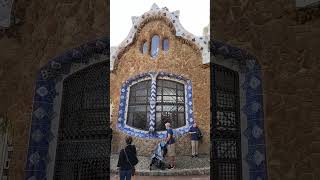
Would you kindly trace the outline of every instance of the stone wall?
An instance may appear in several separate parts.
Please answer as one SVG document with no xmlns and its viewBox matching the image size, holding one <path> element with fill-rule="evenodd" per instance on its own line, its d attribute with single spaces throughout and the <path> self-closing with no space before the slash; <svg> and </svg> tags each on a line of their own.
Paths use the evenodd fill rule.
<svg viewBox="0 0 320 180">
<path fill-rule="evenodd" d="M 211 20 L 213 24 L 212 33 L 215 39 L 246 50 L 257 58 L 262 67 L 265 119 L 265 124 L 267 151 L 268 179 L 273 180 L 277 179 L 286 180 L 292 179 L 311 180 L 319 179 L 320 139 L 316 137 L 320 135 L 319 127 L 320 109 L 320 79 L 318 74 L 320 66 L 319 60 L 320 56 L 320 24 L 319 11 L 297 10 L 294 5 L 294 1 L 283 0 L 269 1 L 264 0 L 254 1 L 227 1 L 219 0 L 214 2 L 212 9 Z"/>
<path fill-rule="evenodd" d="M 200 153 L 208 154 L 210 141 L 209 139 L 210 121 L 210 69 L 202 66 L 202 61 L 200 52 L 196 49 L 175 36 L 172 32 L 170 27 L 163 20 L 154 20 L 145 25 L 138 34 L 136 40 L 121 57 L 118 61 L 116 69 L 111 73 L 110 78 L 111 82 L 110 87 L 111 98 L 115 108 L 113 112 L 112 124 L 112 128 L 115 129 L 113 137 L 113 143 L 112 148 L 113 152 L 118 152 L 123 146 L 124 139 L 125 134 L 119 131 L 116 126 L 117 122 L 121 87 L 124 82 L 130 78 L 141 73 L 152 71 L 162 71 L 180 75 L 192 81 L 193 95 L 193 103 L 194 119 L 202 130 L 205 136 L 202 143 L 199 148 Z M 140 46 L 145 39 L 149 42 L 154 34 L 158 34 L 162 38 L 167 37 L 169 40 L 169 51 L 165 52 L 161 51 L 155 60 L 152 60 L 150 54 L 142 54 L 140 51 Z M 138 154 L 149 156 L 159 140 L 149 140 L 134 138 L 134 142 L 137 146 Z M 178 140 L 177 154 L 191 154 L 191 145 L 189 142 L 189 136 L 188 134 Z"/>
<path fill-rule="evenodd" d="M 1 51 L 0 56 L 0 113 L 8 111 L 8 118 L 14 123 L 13 158 L 10 164 L 10 179 L 19 180 L 23 179 L 26 160 L 28 142 L 31 119 L 32 101 L 34 93 L 36 74 L 40 67 L 44 65 L 52 58 L 70 49 L 85 43 L 99 38 L 108 35 L 109 25 L 107 20 L 108 14 L 108 1 L 100 0 L 78 0 L 74 1 L 66 0 L 56 0 L 43 2 L 38 0 L 33 1 L 17 0 L 15 6 L 15 15 L 22 20 L 20 24 L 0 32 L 0 47 Z"/>
</svg>

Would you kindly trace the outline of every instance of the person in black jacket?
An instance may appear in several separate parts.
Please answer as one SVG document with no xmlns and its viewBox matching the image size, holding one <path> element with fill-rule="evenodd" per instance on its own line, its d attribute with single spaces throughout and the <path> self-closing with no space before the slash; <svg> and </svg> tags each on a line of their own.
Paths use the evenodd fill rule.
<svg viewBox="0 0 320 180">
<path fill-rule="evenodd" d="M 134 175 L 135 167 L 134 167 L 138 162 L 138 161 L 136 153 L 136 148 L 133 144 L 132 146 L 132 137 L 128 136 L 127 136 L 125 140 L 127 145 L 125 148 L 120 150 L 119 157 L 117 167 L 119 168 L 120 180 L 131 180 L 131 177 L 133 173 Z"/>
</svg>

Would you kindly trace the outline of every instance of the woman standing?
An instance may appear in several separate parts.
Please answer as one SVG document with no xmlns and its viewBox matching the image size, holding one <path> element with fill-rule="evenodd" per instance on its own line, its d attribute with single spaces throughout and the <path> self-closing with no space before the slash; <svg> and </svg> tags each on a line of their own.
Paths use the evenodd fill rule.
<svg viewBox="0 0 320 180">
<path fill-rule="evenodd" d="M 176 160 L 175 155 L 176 157 L 175 148 L 175 143 L 176 143 L 173 131 L 171 127 L 171 124 L 170 123 L 166 123 L 165 126 L 167 130 L 167 135 L 166 139 L 167 145 L 167 156 L 168 156 L 170 161 L 169 164 L 169 169 L 174 169 L 176 164 Z"/>
<path fill-rule="evenodd" d="M 194 157 L 198 157 L 198 152 L 199 140 L 200 140 L 202 136 L 201 132 L 196 123 L 194 123 L 189 130 L 189 132 L 191 135 L 191 140 L 192 154 L 192 158 Z"/>
<path fill-rule="evenodd" d="M 127 145 L 125 148 L 120 151 L 119 156 L 117 167 L 119 168 L 120 180 L 131 180 L 131 176 L 133 176 L 135 172 L 135 166 L 138 162 L 138 160 L 136 154 L 136 148 L 133 144 L 132 146 L 132 137 L 128 136 L 127 136 L 125 140 Z"/>
</svg>

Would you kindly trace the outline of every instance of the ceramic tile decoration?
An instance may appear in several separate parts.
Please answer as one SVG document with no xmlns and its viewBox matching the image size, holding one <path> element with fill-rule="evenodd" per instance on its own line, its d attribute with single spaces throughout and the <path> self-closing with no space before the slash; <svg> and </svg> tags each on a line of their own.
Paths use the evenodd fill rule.
<svg viewBox="0 0 320 180">
<path fill-rule="evenodd" d="M 48 155 L 49 147 L 48 142 L 51 142 L 57 134 L 52 133 L 49 128 L 54 115 L 53 109 L 54 103 L 54 99 L 61 95 L 61 92 L 57 92 L 54 87 L 58 83 L 62 80 L 62 76 L 68 75 L 72 64 L 88 64 L 90 55 L 95 54 L 108 54 L 108 48 L 109 41 L 107 37 L 87 44 L 69 51 L 55 58 L 42 68 L 40 70 L 37 77 L 33 108 L 32 125 L 30 136 L 28 155 L 26 169 L 26 180 L 31 179 L 44 179 L 47 175 L 46 168 L 48 164 Z M 217 41 L 212 41 L 212 51 L 214 55 L 222 55 L 226 58 L 233 58 L 239 61 L 245 61 L 246 65 L 243 69 L 246 75 L 243 83 L 240 88 L 246 88 L 246 108 L 241 109 L 248 116 L 248 128 L 242 132 L 248 137 L 248 152 L 247 159 L 249 166 L 249 173 L 250 179 L 260 179 L 264 180 L 267 179 L 265 141 L 263 119 L 262 87 L 260 67 L 256 60 L 246 52 Z M 192 96 L 192 86 L 190 81 L 181 76 L 163 72 L 158 72 L 158 76 L 164 76 L 185 81 L 188 93 L 186 94 L 189 108 L 187 111 L 189 124 L 193 123 Z M 148 133 L 138 131 L 124 126 L 123 121 L 120 115 L 119 120 L 118 127 L 127 133 L 134 136 L 150 138 L 162 138 L 165 133 L 157 133 L 151 137 Z M 151 76 L 150 73 L 142 73 L 125 82 L 122 89 L 121 101 L 126 99 L 128 84 L 136 79 L 142 78 L 146 76 Z M 186 133 L 186 127 L 177 129 L 177 133 L 182 134 Z M 118 113 L 123 116 L 126 111 L 123 110 Z M 152 131 L 152 123 L 150 126 Z"/>
<path fill-rule="evenodd" d="M 240 70 L 244 73 L 244 80 L 240 86 L 243 90 L 243 92 L 246 92 L 244 102 L 245 100 L 245 105 L 241 108 L 242 113 L 246 115 L 247 123 L 247 129 L 242 130 L 242 132 L 248 141 L 248 153 L 246 156 L 246 161 L 248 162 L 249 180 L 267 180 L 267 170 L 265 137 L 264 130 L 263 100 L 262 93 L 261 68 L 256 59 L 246 51 L 226 44 L 215 40 L 211 42 L 211 51 L 213 56 L 222 55 L 226 59 L 232 58 L 239 61 L 240 66 Z M 210 63 L 214 63 L 213 59 Z"/>
<path fill-rule="evenodd" d="M 132 17 L 133 26 L 127 38 L 116 48 L 111 48 L 111 57 L 109 53 L 109 38 L 103 38 L 83 45 L 68 51 L 54 58 L 38 71 L 33 102 L 33 107 L 31 128 L 26 169 L 26 180 L 50 179 L 48 166 L 54 160 L 49 151 L 52 151 L 50 144 L 57 138 L 57 133 L 50 130 L 54 121 L 58 121 L 59 111 L 55 108 L 57 105 L 57 99 L 61 98 L 62 93 L 57 87 L 62 82 L 63 78 L 71 74 L 71 70 L 74 66 L 85 67 L 92 63 L 92 56 L 96 54 L 101 54 L 106 55 L 106 61 L 110 61 L 110 70 L 114 69 L 114 62 L 118 60 L 117 55 L 132 43 L 133 39 L 138 27 L 141 25 L 147 15 L 150 17 L 159 15 L 166 14 L 165 18 L 172 22 L 176 31 L 176 36 L 195 42 L 202 54 L 203 63 L 210 62 L 209 42 L 206 38 L 194 36 L 185 30 L 181 25 L 179 19 L 179 11 L 170 12 L 166 7 L 160 9 L 155 3 L 150 10 L 140 17 Z M 226 59 L 231 58 L 239 61 L 241 72 L 245 74 L 240 88 L 244 89 L 245 97 L 243 100 L 245 104 L 241 109 L 247 120 L 247 128 L 241 131 L 248 140 L 248 151 L 245 160 L 248 164 L 248 172 L 250 180 L 267 180 L 266 152 L 263 108 L 263 96 L 262 87 L 261 68 L 253 56 L 247 52 L 218 41 L 212 40 L 210 43 L 210 50 L 214 56 L 221 55 Z M 177 135 L 182 135 L 186 133 L 189 127 L 193 122 L 192 83 L 196 83 L 182 76 L 167 72 L 143 72 L 129 79 L 123 83 L 121 90 L 117 127 L 123 132 L 136 137 L 145 138 L 163 138 L 166 132 L 155 132 L 155 113 L 156 77 L 167 78 L 185 83 L 186 95 L 186 126 L 176 129 Z M 128 97 L 128 91 L 131 84 L 144 78 L 152 78 L 152 90 L 150 108 L 150 118 L 149 131 L 142 131 L 126 126 L 125 122 L 126 108 Z M 215 62 L 213 57 L 211 64 Z"/>
<path fill-rule="evenodd" d="M 118 47 L 114 47 L 114 48 L 110 55 L 110 59 L 112 66 L 110 66 L 110 70 L 112 70 L 117 67 L 114 67 L 115 63 L 118 59 L 118 54 L 119 54 L 124 51 L 125 51 L 126 47 L 130 45 L 132 43 L 135 36 L 139 28 L 143 23 L 146 19 L 160 16 L 167 19 L 168 21 L 172 23 L 176 31 L 176 36 L 193 42 L 199 49 L 201 53 L 202 57 L 203 64 L 206 64 L 210 62 L 209 42 L 208 41 L 206 37 L 202 36 L 196 36 L 192 34 L 186 30 L 184 28 L 181 24 L 179 18 L 179 11 L 176 11 L 170 12 L 168 8 L 164 7 L 163 8 L 159 8 L 156 4 L 153 4 L 150 10 L 142 15 L 140 16 L 133 16 L 132 19 L 132 27 L 128 35 L 125 40 L 122 41 Z"/>
<path fill-rule="evenodd" d="M 31 128 L 26 169 L 26 180 L 37 180 L 50 179 L 48 169 L 48 165 L 51 161 L 49 150 L 49 146 L 57 136 L 57 135 L 50 130 L 53 120 L 56 119 L 57 114 L 57 110 L 54 106 L 57 104 L 55 103 L 62 93 L 55 88 L 60 82 L 61 84 L 62 79 L 72 73 L 71 70 L 72 65 L 76 64 L 82 67 L 85 67 L 89 65 L 93 55 L 98 54 L 105 55 L 107 62 L 109 57 L 109 38 L 102 38 L 88 43 L 68 51 L 59 56 L 55 57 L 39 70 L 39 72 L 37 76 L 35 92 L 33 100 L 33 108 Z"/>
<path fill-rule="evenodd" d="M 142 73 L 131 78 L 124 82 L 121 89 L 120 102 L 119 107 L 118 118 L 118 122 L 117 126 L 119 130 L 129 135 L 141 138 L 150 138 L 148 139 L 157 138 L 164 138 L 166 135 L 166 131 L 162 131 L 158 132 L 155 131 L 155 111 L 156 105 L 155 107 L 156 101 L 156 78 L 163 78 L 181 82 L 185 85 L 186 92 L 187 92 L 185 96 L 186 100 L 185 105 L 186 103 L 186 125 L 182 127 L 175 129 L 176 136 L 181 136 L 186 133 L 187 133 L 190 127 L 193 123 L 192 99 L 192 84 L 191 80 L 186 79 L 180 75 L 176 75 L 172 73 L 162 72 L 148 72 L 146 73 Z M 130 85 L 145 78 L 148 78 L 152 80 L 151 86 L 150 107 L 150 116 L 149 131 L 140 130 L 129 126 L 125 123 L 126 121 L 126 112 L 130 89 Z"/>
</svg>

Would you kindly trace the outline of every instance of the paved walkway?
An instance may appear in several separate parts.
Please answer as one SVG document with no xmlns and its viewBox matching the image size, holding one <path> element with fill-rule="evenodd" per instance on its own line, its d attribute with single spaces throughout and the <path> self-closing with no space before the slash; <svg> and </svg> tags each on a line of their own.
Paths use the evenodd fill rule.
<svg viewBox="0 0 320 180">
<path fill-rule="evenodd" d="M 210 180 L 210 176 L 135 176 L 131 178 L 133 179 L 131 180 Z M 119 176 L 117 175 L 112 175 L 110 179 L 111 180 L 119 180 Z"/>
<path fill-rule="evenodd" d="M 150 171 L 149 167 L 150 161 L 150 157 L 138 156 L 139 161 L 138 165 L 136 167 L 136 171 L 137 175 L 142 176 L 178 176 L 209 175 L 210 173 L 210 158 L 207 156 L 201 156 L 198 158 L 192 158 L 189 156 L 181 156 L 177 157 L 176 161 L 176 168 L 172 170 L 165 169 L 167 170 L 154 169 Z M 112 174 L 116 174 L 118 173 L 116 169 L 116 167 L 118 159 L 118 154 L 112 154 L 111 157 L 111 172 Z"/>
</svg>

